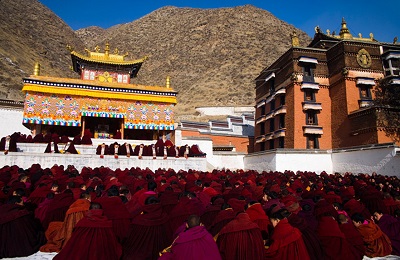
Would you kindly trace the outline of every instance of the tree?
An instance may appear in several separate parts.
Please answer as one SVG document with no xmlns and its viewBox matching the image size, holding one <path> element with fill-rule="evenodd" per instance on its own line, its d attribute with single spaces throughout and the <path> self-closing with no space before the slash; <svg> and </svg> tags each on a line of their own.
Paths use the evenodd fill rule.
<svg viewBox="0 0 400 260">
<path fill-rule="evenodd" d="M 374 90 L 375 95 L 374 104 L 377 110 L 377 126 L 385 131 L 386 135 L 393 139 L 394 141 L 399 142 L 400 140 L 400 88 L 399 79 L 394 79 L 391 77 L 385 77 L 387 78 L 380 79 Z"/>
</svg>

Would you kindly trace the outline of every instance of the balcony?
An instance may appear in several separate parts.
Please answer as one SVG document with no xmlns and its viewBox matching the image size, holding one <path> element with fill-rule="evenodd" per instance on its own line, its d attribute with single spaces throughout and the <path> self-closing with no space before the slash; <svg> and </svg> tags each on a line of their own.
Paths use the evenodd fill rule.
<svg viewBox="0 0 400 260">
<path fill-rule="evenodd" d="M 373 100 L 371 99 L 361 99 L 363 100 L 358 100 L 359 106 L 361 108 L 369 107 L 373 106 Z"/>
<path fill-rule="evenodd" d="M 286 114 L 287 110 L 287 109 L 286 105 L 283 105 L 279 107 L 274 111 L 274 116 L 277 115 L 282 114 Z"/>
<path fill-rule="evenodd" d="M 280 129 L 274 132 L 274 138 L 285 137 L 285 135 L 286 129 Z"/>
<path fill-rule="evenodd" d="M 302 102 L 303 107 L 303 111 L 310 110 L 322 110 L 322 107 L 321 103 L 311 102 Z"/>
<path fill-rule="evenodd" d="M 255 141 L 255 143 L 258 143 L 265 142 L 266 138 L 265 140 L 265 135 L 260 135 L 262 136 L 258 136 Z"/>
<path fill-rule="evenodd" d="M 266 117 L 267 116 L 263 115 L 261 116 L 256 120 L 256 124 L 259 124 L 266 121 Z"/>
<path fill-rule="evenodd" d="M 319 83 L 306 82 L 302 82 L 301 87 L 302 90 L 305 89 L 319 90 L 320 89 L 319 87 Z"/>
<path fill-rule="evenodd" d="M 309 134 L 322 135 L 323 133 L 323 128 L 322 126 L 312 125 L 304 125 L 303 128 L 303 133 L 305 134 Z"/>
</svg>

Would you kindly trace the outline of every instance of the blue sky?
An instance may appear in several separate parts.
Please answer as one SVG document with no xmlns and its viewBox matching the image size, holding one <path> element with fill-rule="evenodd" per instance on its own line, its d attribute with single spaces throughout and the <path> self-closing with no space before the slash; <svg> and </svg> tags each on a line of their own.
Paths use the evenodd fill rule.
<svg viewBox="0 0 400 260">
<path fill-rule="evenodd" d="M 57 0 L 39 0 L 56 14 L 75 30 L 93 25 L 108 28 L 116 24 L 127 23 L 138 19 L 163 6 L 191 7 L 196 8 L 211 8 L 240 6 L 250 4 L 270 12 L 280 19 L 306 32 L 311 38 L 314 34 L 314 29 L 318 24 L 324 32 L 328 29 L 339 32 L 342 16 L 346 19 L 350 32 L 356 36 L 360 33 L 366 38 L 372 32 L 378 41 L 391 42 L 396 35 L 400 38 L 400 20 L 399 16 L 400 0 L 351 0 L 321 1 L 307 0 L 250 0 L 246 1 L 238 0 L 168 0 L 131 1 L 123 0 L 84 0 L 71 0 L 67 1 Z"/>
</svg>

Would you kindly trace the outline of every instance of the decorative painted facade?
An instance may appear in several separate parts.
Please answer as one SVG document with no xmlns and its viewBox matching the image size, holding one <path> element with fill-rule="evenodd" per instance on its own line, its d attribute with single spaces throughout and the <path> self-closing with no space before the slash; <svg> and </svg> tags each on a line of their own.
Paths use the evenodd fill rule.
<svg viewBox="0 0 400 260">
<path fill-rule="evenodd" d="M 70 47 L 73 69 L 80 75 L 80 79 L 75 79 L 40 76 L 40 66 L 36 64 L 34 75 L 24 79 L 24 85 L 22 89 L 25 93 L 23 124 L 33 130 L 41 131 L 42 125 L 80 127 L 82 134 L 87 127 L 93 132 L 97 130 L 96 120 L 92 118 L 99 118 L 120 119 L 109 124 L 118 124 L 112 129 L 160 130 L 174 131 L 174 121 L 173 108 L 176 103 L 177 92 L 170 88 L 169 77 L 165 86 L 147 86 L 135 84 L 131 84 L 131 78 L 135 77 L 146 58 L 134 61 L 125 61 L 125 55 L 119 55 L 117 49 L 111 55 L 108 43 L 106 44 L 105 52 L 101 53 L 100 48 L 96 47 L 94 52 L 86 50 L 88 54 L 87 56 L 79 54 Z M 92 123 L 85 125 L 85 121 L 90 119 Z"/>
</svg>

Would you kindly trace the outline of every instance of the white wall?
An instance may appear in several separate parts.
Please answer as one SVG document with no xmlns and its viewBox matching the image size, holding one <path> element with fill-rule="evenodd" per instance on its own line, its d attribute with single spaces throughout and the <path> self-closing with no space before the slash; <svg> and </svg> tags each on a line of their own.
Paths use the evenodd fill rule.
<svg viewBox="0 0 400 260">
<path fill-rule="evenodd" d="M 392 146 L 384 147 L 360 150 L 343 150 L 332 153 L 333 170 L 336 172 L 368 173 L 376 172 L 376 173 L 384 175 L 389 175 L 391 176 L 396 175 L 400 177 L 400 154 L 396 155 L 396 151 L 400 153 L 400 149 Z"/>
<path fill-rule="evenodd" d="M 252 106 L 235 107 L 233 106 L 216 106 L 214 107 L 196 107 L 195 109 L 202 115 L 216 116 L 223 115 L 231 115 L 240 116 L 244 113 L 253 113 L 256 109 Z"/>
<path fill-rule="evenodd" d="M 1 124 L 0 131 L 0 138 L 9 135 L 13 134 L 15 132 L 20 132 L 23 134 L 29 135 L 30 134 L 30 130 L 24 126 L 22 125 L 23 117 L 23 110 L 13 109 L 4 108 L 0 108 L 0 120 Z"/>
<path fill-rule="evenodd" d="M 348 172 L 357 173 L 370 173 L 375 172 L 379 174 L 393 176 L 400 176 L 400 148 L 390 145 L 387 146 L 372 146 L 353 149 L 331 151 L 331 150 L 312 151 L 302 150 L 280 150 L 269 152 L 249 154 L 244 157 L 244 167 L 246 170 L 269 171 L 278 171 L 283 172 L 286 170 L 299 171 L 313 171 L 317 173 L 324 171 L 328 173 L 333 173 L 337 172 L 342 173 Z"/>
</svg>

